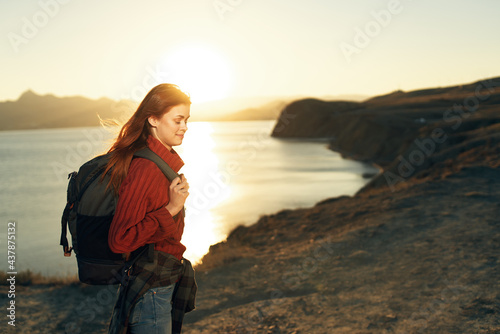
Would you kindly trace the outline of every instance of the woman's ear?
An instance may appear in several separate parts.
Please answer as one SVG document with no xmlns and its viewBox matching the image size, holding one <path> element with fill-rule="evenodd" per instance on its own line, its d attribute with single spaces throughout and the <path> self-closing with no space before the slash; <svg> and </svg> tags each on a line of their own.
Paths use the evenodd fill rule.
<svg viewBox="0 0 500 334">
<path fill-rule="evenodd" d="M 157 118 L 153 116 L 149 116 L 148 119 L 149 124 L 153 127 L 157 127 L 157 125 L 158 121 Z"/>
</svg>

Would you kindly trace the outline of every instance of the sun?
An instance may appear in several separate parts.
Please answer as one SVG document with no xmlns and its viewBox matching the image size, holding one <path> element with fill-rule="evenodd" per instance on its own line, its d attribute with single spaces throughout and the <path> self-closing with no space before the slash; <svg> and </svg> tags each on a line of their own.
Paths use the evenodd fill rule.
<svg viewBox="0 0 500 334">
<path fill-rule="evenodd" d="M 193 45 L 179 48 L 166 55 L 163 66 L 166 70 L 166 78 L 167 82 L 174 83 L 189 94 L 193 103 L 198 103 L 222 99 L 227 97 L 230 91 L 231 85 L 231 72 L 229 68 L 227 60 L 219 53 L 212 48 L 202 45 Z"/>
</svg>

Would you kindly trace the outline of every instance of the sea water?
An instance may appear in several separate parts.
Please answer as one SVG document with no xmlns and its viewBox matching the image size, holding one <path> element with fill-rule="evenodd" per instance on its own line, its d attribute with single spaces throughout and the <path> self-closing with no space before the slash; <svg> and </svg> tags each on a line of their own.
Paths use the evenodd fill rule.
<svg viewBox="0 0 500 334">
<path fill-rule="evenodd" d="M 247 121 L 243 122 L 190 122 L 183 144 L 175 149 L 186 163 L 182 170 L 190 185 L 190 195 L 186 203 L 186 223 L 183 242 L 188 248 L 184 256 L 196 262 L 207 252 L 210 245 L 222 241 L 233 228 L 239 225 L 249 225 L 257 221 L 259 216 L 276 212 L 280 210 L 311 206 L 322 199 L 344 195 L 352 195 L 368 181 L 361 175 L 376 172 L 373 167 L 353 161 L 342 159 L 340 155 L 327 149 L 327 142 L 315 141 L 283 140 L 269 137 L 275 121 Z M 67 175 L 93 156 L 105 152 L 114 136 L 113 132 L 108 129 L 97 127 L 10 131 L 0 132 L 0 254 L 5 254 L 0 262 L 0 270 L 7 271 L 7 231 L 9 221 L 16 223 L 16 271 L 29 269 L 47 275 L 73 275 L 77 272 L 75 257 L 65 258 L 59 244 L 62 212 L 66 202 Z"/>
</svg>

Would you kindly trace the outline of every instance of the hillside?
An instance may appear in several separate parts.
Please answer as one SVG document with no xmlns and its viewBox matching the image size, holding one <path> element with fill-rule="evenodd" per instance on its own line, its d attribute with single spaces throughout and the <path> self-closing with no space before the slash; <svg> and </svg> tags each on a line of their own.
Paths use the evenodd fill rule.
<svg viewBox="0 0 500 334">
<path fill-rule="evenodd" d="M 449 135 L 453 136 L 455 132 L 464 130 L 463 121 L 470 118 L 493 117 L 500 114 L 500 78 L 494 78 L 474 83 L 452 87 L 429 89 L 406 92 L 399 91 L 389 94 L 372 98 L 363 102 L 328 102 L 308 99 L 293 102 L 285 107 L 271 136 L 282 138 L 330 138 L 330 148 L 341 153 L 346 157 L 377 164 L 383 168 L 392 163 L 410 141 L 414 140 L 421 130 L 429 132 L 434 128 L 443 127 L 450 129 Z"/>
<path fill-rule="evenodd" d="M 255 225 L 234 230 L 225 242 L 213 246 L 196 271 L 198 284 L 197 309 L 186 316 L 183 334 L 263 333 L 367 334 L 390 333 L 467 333 L 492 334 L 500 332 L 500 287 L 498 283 L 500 251 L 500 174 L 499 169 L 482 165 L 480 161 L 440 178 L 408 182 L 392 192 L 365 191 L 353 197 L 347 196 L 325 200 L 310 208 L 284 211 L 262 217 Z M 16 328 L 18 333 L 63 333 L 67 330 L 83 333 L 107 333 L 107 325 L 114 301 L 114 289 L 80 284 L 20 287 Z"/>
<path fill-rule="evenodd" d="M 276 120 L 285 106 L 290 103 L 298 99 L 299 98 L 286 97 L 276 98 L 268 102 L 259 104 L 259 105 L 242 109 L 238 111 L 226 113 L 222 115 L 213 117 L 206 117 L 206 120 L 213 121 L 241 121 L 264 120 Z M 369 97 L 361 95 L 338 95 L 336 96 L 328 96 L 324 98 L 330 101 L 340 101 L 344 100 L 353 101 L 358 101 L 365 100 Z"/>
<path fill-rule="evenodd" d="M 278 118 L 281 111 L 289 101 L 280 100 L 276 100 L 257 107 L 246 108 L 239 111 L 225 114 L 220 116 L 214 117 L 207 117 L 208 120 L 213 121 L 232 121 L 267 120 L 274 120 Z"/>
<path fill-rule="evenodd" d="M 67 97 L 57 97 L 53 95 L 38 95 L 31 91 L 27 91 L 21 95 L 17 101 L 7 101 L 0 103 L 0 130 L 34 129 L 45 128 L 73 127 L 96 126 L 100 124 L 99 116 L 104 119 L 112 119 L 121 118 L 123 109 L 122 105 L 113 100 L 105 98 L 94 100 L 79 96 Z"/>
</svg>

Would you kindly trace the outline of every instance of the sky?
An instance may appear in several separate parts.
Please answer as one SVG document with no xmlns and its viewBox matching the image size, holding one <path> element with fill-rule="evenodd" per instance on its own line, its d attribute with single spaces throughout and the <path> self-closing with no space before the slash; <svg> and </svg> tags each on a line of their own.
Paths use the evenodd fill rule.
<svg viewBox="0 0 500 334">
<path fill-rule="evenodd" d="M 227 98 L 306 95 L 315 96 L 354 94 L 373 96 L 394 91 L 445 86 L 470 82 L 500 75 L 500 19 L 500 1 L 494 0 L 308 0 L 182 0 L 105 1 L 89 0 L 0 1 L 0 101 L 17 99 L 22 92 L 31 89 L 39 94 L 54 94 L 58 96 L 82 95 L 92 98 L 109 97 L 115 99 L 126 98 L 141 100 L 149 89 L 161 82 L 177 83 L 192 96 L 194 103 Z"/>
</svg>

